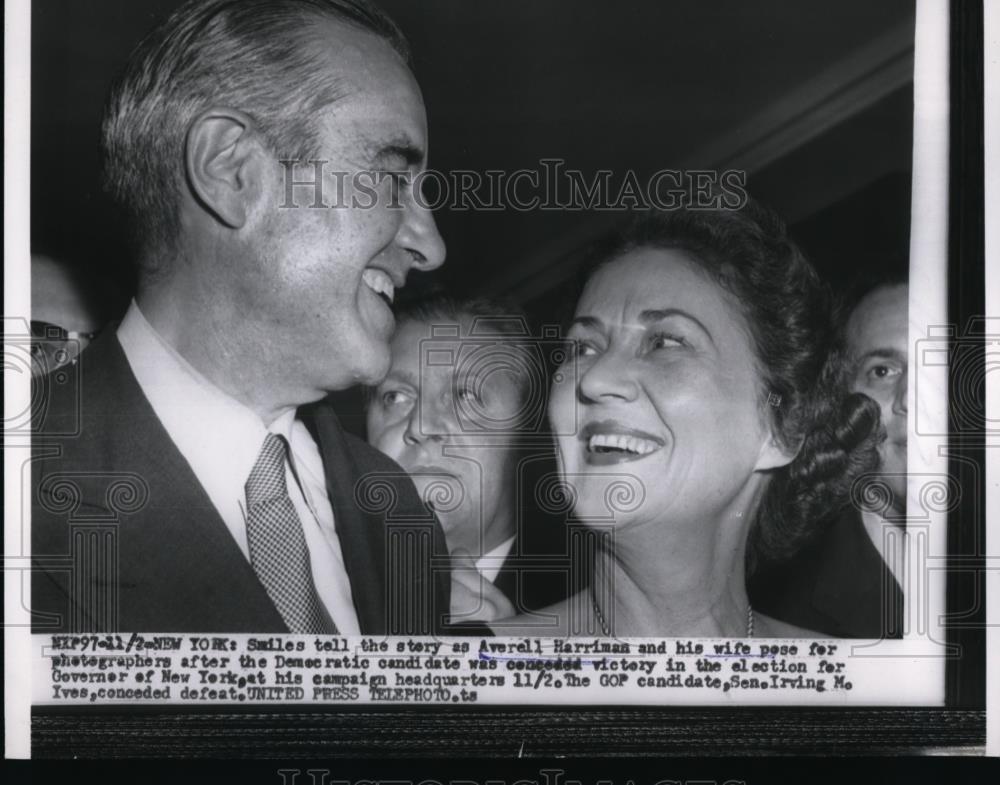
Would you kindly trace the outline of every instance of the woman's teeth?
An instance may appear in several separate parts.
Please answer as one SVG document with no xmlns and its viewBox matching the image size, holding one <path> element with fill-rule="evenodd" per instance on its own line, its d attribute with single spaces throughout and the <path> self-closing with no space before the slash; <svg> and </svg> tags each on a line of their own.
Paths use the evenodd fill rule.
<svg viewBox="0 0 1000 785">
<path fill-rule="evenodd" d="M 622 451 L 639 455 L 647 455 L 659 449 L 660 445 L 652 441 L 632 436 L 607 434 L 595 434 L 590 437 L 587 449 L 591 452 L 601 452 Z"/>
<path fill-rule="evenodd" d="M 364 283 L 378 295 L 382 296 L 390 305 L 393 302 L 395 289 L 391 279 L 388 274 L 381 270 L 374 268 L 366 268 L 363 272 L 362 278 Z"/>
</svg>

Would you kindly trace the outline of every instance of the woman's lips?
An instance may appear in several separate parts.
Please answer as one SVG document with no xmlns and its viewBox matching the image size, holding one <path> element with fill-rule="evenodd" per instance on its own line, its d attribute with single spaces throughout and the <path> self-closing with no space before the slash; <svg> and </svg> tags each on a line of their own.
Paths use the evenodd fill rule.
<svg viewBox="0 0 1000 785">
<path fill-rule="evenodd" d="M 640 460 L 662 449 L 665 443 L 663 439 L 655 435 L 612 420 L 587 423 L 581 430 L 579 437 L 583 445 L 585 463 L 591 465 L 604 466 Z"/>
</svg>

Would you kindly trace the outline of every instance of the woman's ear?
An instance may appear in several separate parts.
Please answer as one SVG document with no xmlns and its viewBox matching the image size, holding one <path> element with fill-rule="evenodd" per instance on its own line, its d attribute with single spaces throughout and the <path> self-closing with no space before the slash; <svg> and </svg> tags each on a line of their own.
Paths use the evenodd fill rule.
<svg viewBox="0 0 1000 785">
<path fill-rule="evenodd" d="M 780 468 L 789 464 L 796 458 L 802 447 L 801 441 L 793 447 L 786 446 L 774 436 L 773 432 L 770 432 L 761 447 L 754 469 L 758 471 L 766 471 Z"/>
<path fill-rule="evenodd" d="M 193 194 L 200 204 L 226 226 L 236 229 L 243 227 L 259 184 L 255 182 L 255 156 L 260 153 L 260 147 L 254 139 L 251 119 L 245 113 L 226 108 L 212 108 L 201 113 L 190 126 L 186 138 L 185 161 L 187 178 Z"/>
</svg>

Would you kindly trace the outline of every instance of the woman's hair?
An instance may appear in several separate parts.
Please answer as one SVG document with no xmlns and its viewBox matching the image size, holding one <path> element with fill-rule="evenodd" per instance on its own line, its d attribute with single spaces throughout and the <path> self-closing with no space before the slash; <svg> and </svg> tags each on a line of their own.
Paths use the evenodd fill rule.
<svg viewBox="0 0 1000 785">
<path fill-rule="evenodd" d="M 848 391 L 846 364 L 834 324 L 832 294 L 786 231 L 784 224 L 772 211 L 752 202 L 738 210 L 698 210 L 652 211 L 643 214 L 598 249 L 594 261 L 602 265 L 640 247 L 681 250 L 720 284 L 744 315 L 750 330 L 761 386 L 757 394 L 770 419 L 775 439 L 798 454 L 787 466 L 774 470 L 749 534 L 747 549 L 748 575 L 760 561 L 780 561 L 793 555 L 831 516 L 850 501 L 850 487 L 856 476 L 877 466 L 877 446 L 880 435 L 878 406 L 868 397 Z"/>
</svg>

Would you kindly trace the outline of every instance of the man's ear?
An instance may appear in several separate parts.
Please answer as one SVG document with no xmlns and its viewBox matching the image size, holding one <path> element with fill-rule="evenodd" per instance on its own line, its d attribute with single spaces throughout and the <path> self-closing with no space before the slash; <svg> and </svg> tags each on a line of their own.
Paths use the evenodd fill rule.
<svg viewBox="0 0 1000 785">
<path fill-rule="evenodd" d="M 786 447 L 778 441 L 773 434 L 769 434 L 761 447 L 754 469 L 758 471 L 766 471 L 780 468 L 789 464 L 796 458 L 803 445 L 800 443 L 794 447 Z"/>
<path fill-rule="evenodd" d="M 246 221 L 251 202 L 260 186 L 256 181 L 259 170 L 254 157 L 261 151 L 252 132 L 252 120 L 242 112 L 226 108 L 212 108 L 201 113 L 190 126 L 186 139 L 185 158 L 187 180 L 194 195 L 201 205 L 227 226 L 237 229 L 242 227 Z"/>
</svg>

